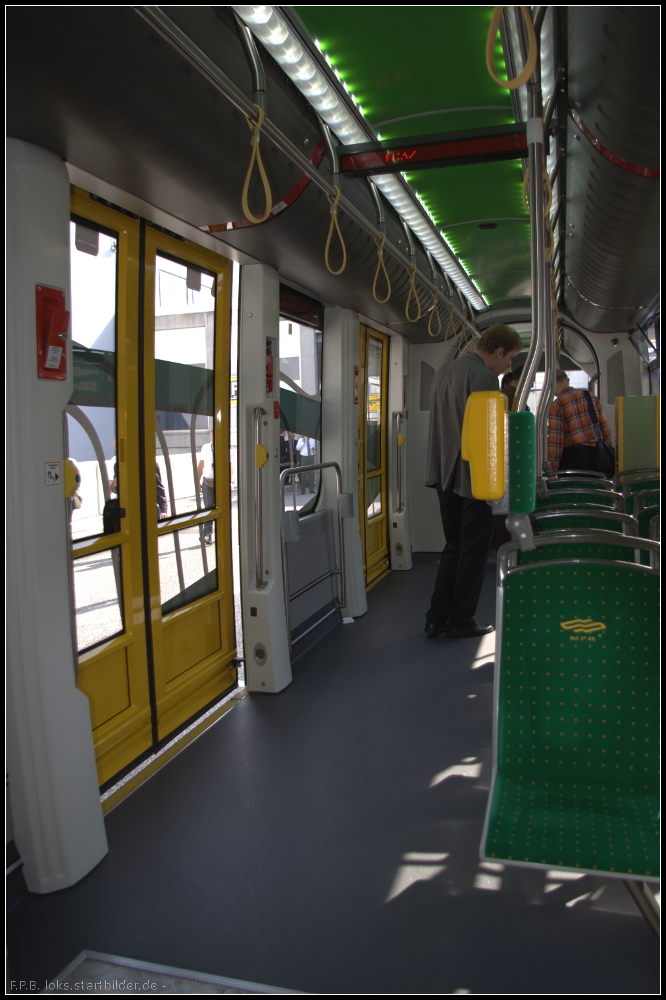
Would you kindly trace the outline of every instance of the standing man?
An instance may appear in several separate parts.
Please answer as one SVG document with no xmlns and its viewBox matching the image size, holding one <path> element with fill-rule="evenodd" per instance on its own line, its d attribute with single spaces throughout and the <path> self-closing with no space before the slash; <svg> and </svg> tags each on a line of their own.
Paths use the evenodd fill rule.
<svg viewBox="0 0 666 1000">
<path fill-rule="evenodd" d="M 479 637 L 493 630 L 493 626 L 478 624 L 473 617 L 479 599 L 494 527 L 490 502 L 474 499 L 471 490 L 469 463 L 461 459 L 461 436 L 464 413 L 468 397 L 475 391 L 499 390 L 499 376 L 504 373 L 521 346 L 520 336 L 513 328 L 500 324 L 490 327 L 481 337 L 474 352 L 466 353 L 440 367 L 432 380 L 430 419 L 425 484 L 437 490 L 446 544 L 441 557 L 430 608 L 426 615 L 426 634 L 433 637 L 443 632 L 450 638 Z"/>
<path fill-rule="evenodd" d="M 300 485 L 301 492 L 306 493 L 315 492 L 315 481 L 314 472 L 307 470 L 307 466 L 313 465 L 315 460 L 315 439 L 303 436 L 299 440 L 297 446 L 297 450 L 300 456 L 299 466 L 304 469 L 303 473 L 299 473 Z"/>
<path fill-rule="evenodd" d="M 610 449 L 611 435 L 608 422 L 599 399 L 587 390 L 573 389 L 569 384 L 567 373 L 559 368 L 556 373 L 555 400 L 550 409 L 548 431 L 548 459 L 552 470 L 594 470 L 604 472 L 609 478 L 614 472 L 614 457 Z M 602 440 L 608 447 L 604 448 L 606 468 L 597 468 L 597 439 Z"/>
<path fill-rule="evenodd" d="M 211 429 L 209 442 L 204 444 L 201 449 L 197 468 L 197 475 L 200 482 L 204 509 L 215 508 L 214 458 L 213 451 L 213 433 Z M 212 544 L 213 522 L 209 521 L 204 523 L 204 536 L 206 545 Z"/>
</svg>

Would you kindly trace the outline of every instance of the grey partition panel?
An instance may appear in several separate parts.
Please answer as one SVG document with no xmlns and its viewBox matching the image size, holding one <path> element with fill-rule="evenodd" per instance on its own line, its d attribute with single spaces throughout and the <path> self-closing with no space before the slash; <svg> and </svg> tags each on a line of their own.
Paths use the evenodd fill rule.
<svg viewBox="0 0 666 1000">
<path fill-rule="evenodd" d="M 324 510 L 300 519 L 300 541 L 286 543 L 292 640 L 296 640 L 334 610 L 338 600 L 338 576 L 333 572 L 336 568 L 335 528 L 332 510 Z"/>
</svg>

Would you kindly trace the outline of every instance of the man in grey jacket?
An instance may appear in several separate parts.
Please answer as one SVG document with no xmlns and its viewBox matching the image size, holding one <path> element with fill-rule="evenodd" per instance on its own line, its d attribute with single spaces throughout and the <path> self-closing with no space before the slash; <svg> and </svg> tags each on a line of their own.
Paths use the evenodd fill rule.
<svg viewBox="0 0 666 1000">
<path fill-rule="evenodd" d="M 450 638 L 481 636 L 493 630 L 493 625 L 479 625 L 473 618 L 481 591 L 494 525 L 491 507 L 487 501 L 475 499 L 471 491 L 469 463 L 461 459 L 461 432 L 466 403 L 470 394 L 477 391 L 499 390 L 499 379 L 521 346 L 520 336 L 513 328 L 500 324 L 489 328 L 481 337 L 474 350 L 442 365 L 434 376 L 431 388 L 431 401 L 425 484 L 437 490 L 446 544 L 441 557 L 430 608 L 426 615 L 426 634 L 436 636 L 443 632 Z"/>
</svg>

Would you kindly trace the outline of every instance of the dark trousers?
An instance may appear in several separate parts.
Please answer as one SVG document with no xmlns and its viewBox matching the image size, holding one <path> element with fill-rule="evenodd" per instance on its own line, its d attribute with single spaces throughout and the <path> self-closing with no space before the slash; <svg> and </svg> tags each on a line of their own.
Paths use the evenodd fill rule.
<svg viewBox="0 0 666 1000">
<path fill-rule="evenodd" d="M 596 457 L 596 445 L 571 445 L 563 449 L 559 465 L 559 470 L 594 470 Z"/>
<path fill-rule="evenodd" d="M 494 529 L 494 518 L 491 508 L 485 501 L 462 497 L 454 493 L 452 484 L 444 490 L 437 484 L 437 491 L 444 534 L 446 542 L 440 561 L 430 608 L 426 615 L 427 623 L 443 625 L 447 615 L 451 624 L 464 623 L 473 618 L 478 603 Z"/>
</svg>

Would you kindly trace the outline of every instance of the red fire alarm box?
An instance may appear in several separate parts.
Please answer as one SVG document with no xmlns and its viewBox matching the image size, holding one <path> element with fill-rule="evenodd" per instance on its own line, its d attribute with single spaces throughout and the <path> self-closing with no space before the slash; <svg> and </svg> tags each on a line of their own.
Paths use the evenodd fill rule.
<svg viewBox="0 0 666 1000">
<path fill-rule="evenodd" d="M 37 371 L 39 379 L 66 380 L 67 376 L 66 357 L 66 341 L 70 314 L 65 308 L 65 292 L 42 285 L 36 285 L 36 329 L 37 351 Z"/>
</svg>

